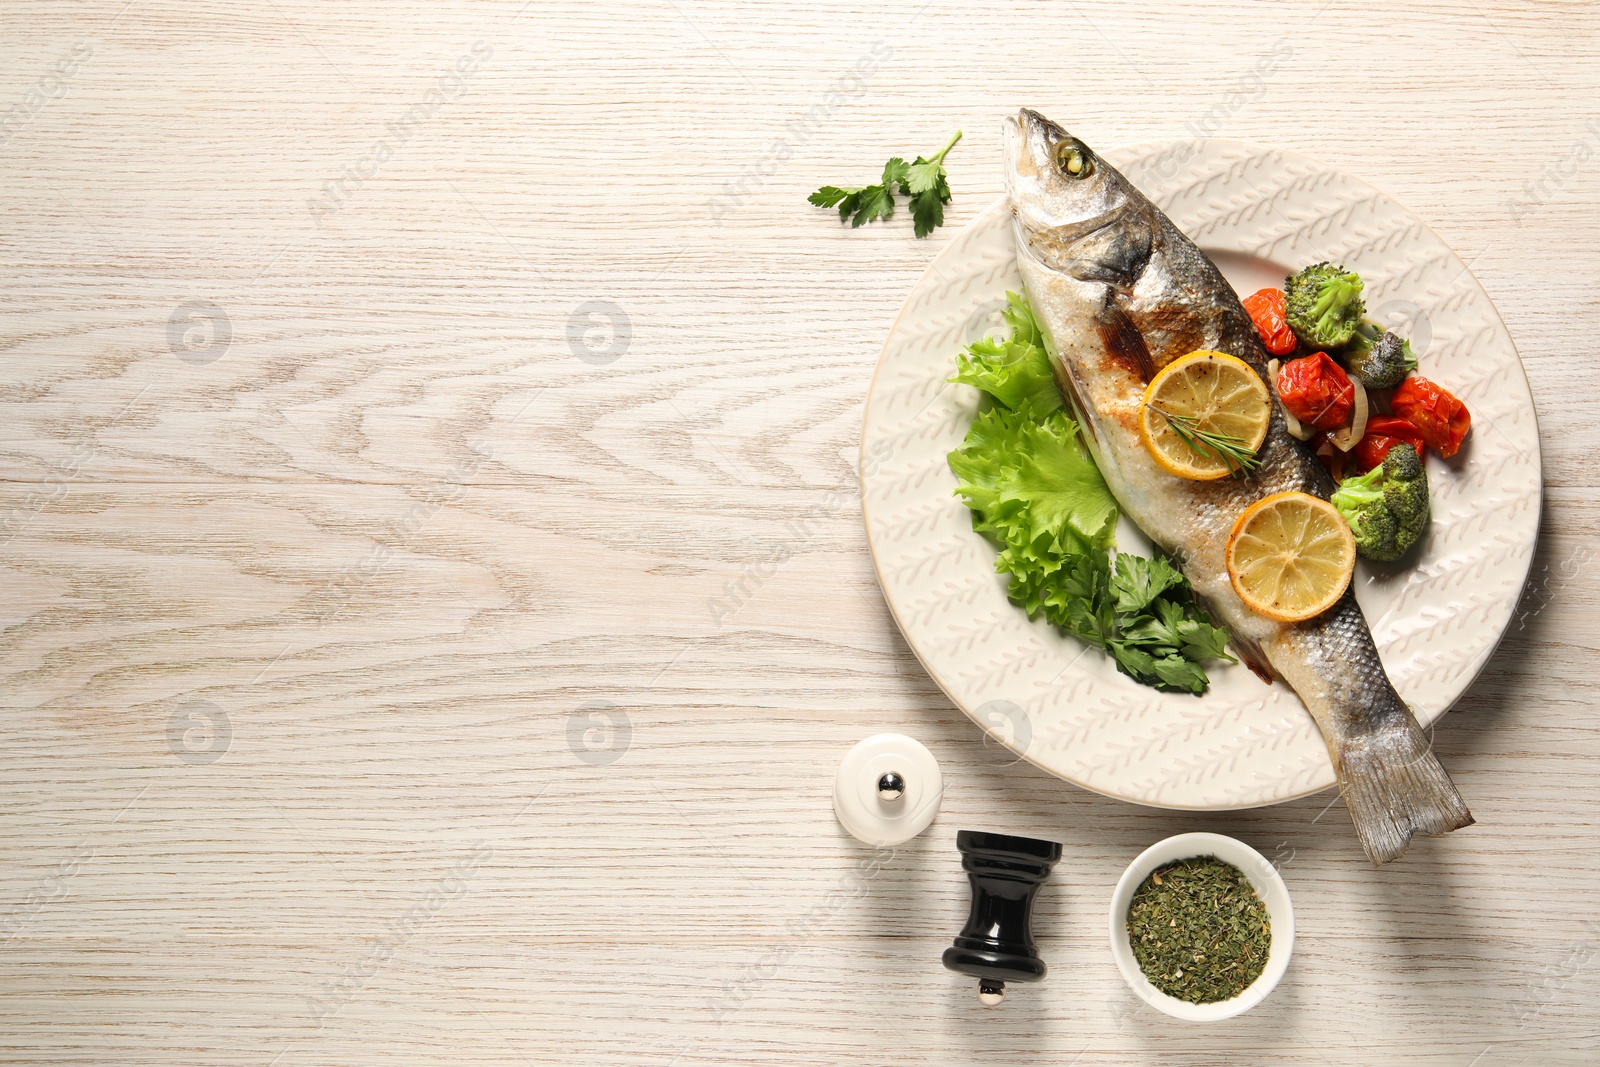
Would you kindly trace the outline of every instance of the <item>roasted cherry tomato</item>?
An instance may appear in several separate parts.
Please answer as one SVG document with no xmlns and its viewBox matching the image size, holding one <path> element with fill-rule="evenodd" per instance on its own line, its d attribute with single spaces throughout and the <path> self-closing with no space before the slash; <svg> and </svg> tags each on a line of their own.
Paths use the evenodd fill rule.
<svg viewBox="0 0 1600 1067">
<path fill-rule="evenodd" d="M 1447 458 L 1455 455 L 1470 429 L 1470 414 L 1462 403 L 1445 389 L 1420 376 L 1413 375 L 1400 384 L 1390 402 L 1391 411 L 1412 425 L 1428 445 Z"/>
<path fill-rule="evenodd" d="M 1369 418 L 1364 436 L 1355 446 L 1350 454 L 1363 474 L 1381 464 L 1391 448 L 1398 443 L 1410 443 L 1417 451 L 1420 459 L 1425 452 L 1425 442 L 1415 427 L 1405 420 L 1396 416 L 1373 415 Z"/>
<path fill-rule="evenodd" d="M 1263 343 L 1270 354 L 1281 356 L 1294 352 L 1298 344 L 1297 338 L 1286 320 L 1285 293 L 1276 288 L 1264 288 L 1243 301 L 1243 305 L 1256 327 Z"/>
<path fill-rule="evenodd" d="M 1324 430 L 1335 429 L 1347 423 L 1354 405 L 1354 388 L 1345 371 L 1324 352 L 1317 352 L 1310 356 L 1287 362 L 1280 367 L 1277 378 L 1278 394 L 1286 409 L 1305 425 Z"/>
</svg>

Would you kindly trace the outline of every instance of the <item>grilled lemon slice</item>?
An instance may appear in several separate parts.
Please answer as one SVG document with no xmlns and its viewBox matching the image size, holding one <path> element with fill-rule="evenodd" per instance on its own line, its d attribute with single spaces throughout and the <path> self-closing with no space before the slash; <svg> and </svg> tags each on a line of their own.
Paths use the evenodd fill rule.
<svg viewBox="0 0 1600 1067">
<path fill-rule="evenodd" d="M 1345 519 L 1329 502 L 1302 492 L 1283 492 L 1266 497 L 1247 508 L 1235 522 L 1226 547 L 1226 564 L 1234 590 L 1251 610 L 1278 621 L 1295 622 L 1314 617 L 1337 603 L 1351 582 L 1356 558 L 1355 540 Z"/>
<path fill-rule="evenodd" d="M 1146 389 L 1140 412 L 1140 439 L 1157 464 L 1169 473 L 1192 480 L 1215 480 L 1250 466 L 1268 431 L 1271 411 L 1270 391 L 1257 373 L 1244 361 L 1226 353 L 1198 350 L 1173 361 L 1156 374 Z"/>
</svg>

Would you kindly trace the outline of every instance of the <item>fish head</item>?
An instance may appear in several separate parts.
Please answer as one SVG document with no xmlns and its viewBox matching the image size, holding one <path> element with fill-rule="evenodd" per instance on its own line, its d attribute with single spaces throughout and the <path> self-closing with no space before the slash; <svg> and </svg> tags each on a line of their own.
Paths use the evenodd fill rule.
<svg viewBox="0 0 1600 1067">
<path fill-rule="evenodd" d="M 1114 168 L 1067 130 L 1031 109 L 1023 109 L 1007 120 L 1005 135 L 1007 191 L 1016 225 L 1019 247 L 1052 268 L 1085 280 L 1098 280 L 1120 285 L 1130 285 L 1148 258 L 1154 229 L 1153 206 Z"/>
<path fill-rule="evenodd" d="M 1087 224 L 1099 223 L 1124 208 L 1128 201 L 1128 185 L 1115 170 L 1104 164 L 1086 144 L 1049 119 L 1029 108 L 1006 120 L 1005 143 L 1008 191 L 1016 218 L 1031 233 L 1083 228 Z"/>
</svg>

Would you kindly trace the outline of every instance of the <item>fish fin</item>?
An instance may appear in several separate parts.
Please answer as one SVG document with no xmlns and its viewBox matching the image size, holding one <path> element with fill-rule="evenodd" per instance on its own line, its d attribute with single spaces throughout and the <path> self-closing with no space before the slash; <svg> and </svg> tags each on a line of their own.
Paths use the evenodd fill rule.
<svg viewBox="0 0 1600 1067">
<path fill-rule="evenodd" d="M 1236 632 L 1232 634 L 1231 641 L 1241 660 L 1259 679 L 1270 685 L 1277 676 L 1260 644 L 1251 638 L 1245 637 Z"/>
<path fill-rule="evenodd" d="M 1399 705 L 1404 718 L 1391 718 L 1373 732 L 1346 739 L 1338 755 L 1340 790 L 1364 850 L 1374 864 L 1382 865 L 1404 854 L 1414 834 L 1437 836 L 1471 824 L 1475 821 L 1451 779 L 1430 748 L 1431 744 L 1408 709 Z"/>
<path fill-rule="evenodd" d="M 1054 377 L 1059 388 L 1071 405 L 1075 419 L 1084 433 L 1098 441 L 1098 434 L 1095 421 L 1087 416 L 1088 407 L 1070 371 L 1061 360 L 1051 357 L 1050 362 Z"/>
<path fill-rule="evenodd" d="M 1154 377 L 1155 369 L 1151 355 L 1141 333 L 1126 312 L 1114 299 L 1108 299 L 1102 310 L 1097 323 L 1101 340 L 1107 352 L 1113 359 L 1147 383 Z"/>
</svg>

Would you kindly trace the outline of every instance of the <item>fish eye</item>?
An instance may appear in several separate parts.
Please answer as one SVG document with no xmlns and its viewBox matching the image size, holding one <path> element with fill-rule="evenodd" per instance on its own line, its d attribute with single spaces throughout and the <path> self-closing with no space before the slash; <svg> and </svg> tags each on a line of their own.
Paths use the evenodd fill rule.
<svg viewBox="0 0 1600 1067">
<path fill-rule="evenodd" d="M 1087 151 L 1076 141 L 1060 141 L 1055 148 L 1055 160 L 1060 171 L 1068 177 L 1077 179 L 1087 177 L 1093 170 L 1092 160 Z"/>
</svg>

